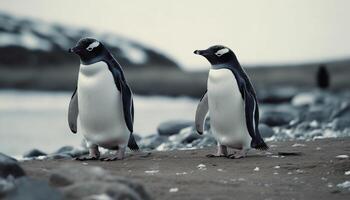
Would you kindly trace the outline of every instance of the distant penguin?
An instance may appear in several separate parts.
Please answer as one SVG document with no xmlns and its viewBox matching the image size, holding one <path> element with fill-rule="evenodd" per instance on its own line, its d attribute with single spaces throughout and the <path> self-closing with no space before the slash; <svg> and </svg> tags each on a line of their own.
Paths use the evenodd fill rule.
<svg viewBox="0 0 350 200">
<path fill-rule="evenodd" d="M 259 118 L 259 110 L 258 103 L 254 89 L 247 75 L 239 63 L 235 55 L 228 47 L 217 45 L 204 50 L 196 50 L 194 53 L 205 57 L 212 65 L 209 73 L 207 84 L 207 91 L 202 98 L 197 108 L 195 120 L 196 128 L 199 134 L 203 133 L 203 126 L 206 116 L 209 110 L 211 131 L 218 144 L 218 149 L 217 153 L 208 155 L 208 157 L 217 157 L 240 158 L 246 157 L 247 152 L 251 147 L 257 149 L 264 150 L 268 149 L 258 130 Z M 228 155 L 227 147 L 239 150 L 233 154 Z"/>
<path fill-rule="evenodd" d="M 317 72 L 317 76 L 316 78 L 317 82 L 317 86 L 321 89 L 325 89 L 329 88 L 330 84 L 330 76 L 328 71 L 326 67 L 326 65 L 320 65 Z"/>
<path fill-rule="evenodd" d="M 72 132 L 76 134 L 77 130 L 83 134 L 89 149 L 89 155 L 78 158 L 78 160 L 95 160 L 100 158 L 99 146 L 107 149 L 118 150 L 117 154 L 101 159 L 107 161 L 120 159 L 124 158 L 126 146 L 133 150 L 138 150 L 139 148 L 133 135 L 134 110 L 132 92 L 129 87 L 124 76 L 122 68 L 104 45 L 96 39 L 90 38 L 85 38 L 78 41 L 77 45 L 68 51 L 76 54 L 80 57 L 80 66 L 78 78 L 77 87 L 73 94 L 69 105 L 68 118 L 69 125 Z"/>
</svg>

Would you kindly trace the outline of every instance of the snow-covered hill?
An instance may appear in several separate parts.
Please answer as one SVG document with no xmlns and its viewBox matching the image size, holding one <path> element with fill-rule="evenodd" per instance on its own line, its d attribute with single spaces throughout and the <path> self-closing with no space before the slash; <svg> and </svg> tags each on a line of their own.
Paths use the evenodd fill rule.
<svg viewBox="0 0 350 200">
<path fill-rule="evenodd" d="M 145 66 L 150 67 L 154 66 L 169 67 L 177 67 L 177 63 L 165 55 L 158 52 L 137 42 L 112 34 L 94 34 L 91 30 L 75 28 L 55 24 L 51 24 L 37 20 L 29 19 L 17 18 L 8 14 L 0 13 L 0 65 L 5 66 L 16 66 L 21 67 L 30 66 L 34 67 L 38 65 L 54 66 L 68 63 L 77 62 L 77 58 L 68 53 L 67 49 L 75 45 L 80 38 L 89 36 L 97 38 L 107 45 L 121 64 L 125 67 L 141 67 Z"/>
</svg>

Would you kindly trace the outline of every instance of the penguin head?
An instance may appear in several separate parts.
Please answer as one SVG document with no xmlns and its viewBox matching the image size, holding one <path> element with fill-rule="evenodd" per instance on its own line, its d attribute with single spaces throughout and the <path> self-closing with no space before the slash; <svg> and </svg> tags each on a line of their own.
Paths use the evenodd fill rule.
<svg viewBox="0 0 350 200">
<path fill-rule="evenodd" d="M 195 54 L 203 56 L 213 65 L 217 64 L 221 64 L 229 62 L 237 59 L 235 55 L 232 50 L 227 47 L 220 45 L 214 45 L 216 46 L 212 46 L 205 50 L 195 50 L 194 53 Z"/>
<path fill-rule="evenodd" d="M 77 54 L 80 58 L 83 64 L 84 63 L 90 63 L 97 62 L 101 60 L 105 54 L 107 50 L 102 43 L 97 40 L 93 38 L 82 38 L 77 42 L 76 46 L 69 49 L 68 52 Z"/>
</svg>

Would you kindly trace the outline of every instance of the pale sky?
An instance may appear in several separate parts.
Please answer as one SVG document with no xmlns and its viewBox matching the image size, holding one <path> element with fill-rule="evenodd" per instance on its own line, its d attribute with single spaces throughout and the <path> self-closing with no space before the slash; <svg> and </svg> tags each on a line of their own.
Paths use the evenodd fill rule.
<svg viewBox="0 0 350 200">
<path fill-rule="evenodd" d="M 24 1 L 20 0 L 0 0 L 0 10 L 21 16 L 38 18 L 50 22 L 56 22 L 73 26 L 89 28 L 96 32 L 107 32 L 116 33 L 128 38 L 134 39 L 166 53 L 185 66 L 195 67 L 208 65 L 207 61 L 200 57 L 196 56 L 192 53 L 195 49 L 203 49 L 215 44 L 223 44 L 235 51 L 239 59 L 243 64 L 292 63 L 309 62 L 321 60 L 350 58 L 350 1 L 346 0 L 250 0 L 215 0 L 149 0 L 145 1 L 127 0 L 94 1 L 84 0 L 59 0 L 55 1 L 39 0 Z"/>
</svg>

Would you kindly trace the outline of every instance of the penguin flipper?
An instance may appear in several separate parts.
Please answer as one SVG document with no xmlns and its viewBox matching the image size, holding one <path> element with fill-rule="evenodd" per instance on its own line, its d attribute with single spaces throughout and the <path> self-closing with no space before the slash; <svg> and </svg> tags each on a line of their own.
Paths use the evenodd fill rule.
<svg viewBox="0 0 350 200">
<path fill-rule="evenodd" d="M 195 125 L 197 132 L 201 135 L 203 134 L 204 130 L 204 125 L 206 116 L 208 112 L 209 107 L 208 106 L 208 97 L 207 92 L 206 92 L 201 99 L 197 107 L 195 118 Z"/>
<path fill-rule="evenodd" d="M 134 107 L 133 102 L 132 93 L 130 89 L 127 84 L 119 79 L 121 94 L 122 95 L 123 109 L 125 122 L 128 128 L 131 133 L 133 132 L 134 112 Z"/>
<path fill-rule="evenodd" d="M 73 133 L 77 133 L 77 126 L 78 108 L 78 101 L 77 88 L 76 88 L 72 96 L 69 104 L 68 113 L 68 122 L 70 129 Z"/>
<path fill-rule="evenodd" d="M 251 147 L 257 149 L 262 150 L 266 150 L 269 148 L 268 147 L 264 141 L 261 136 L 258 128 L 259 118 L 259 110 L 257 101 L 254 94 L 251 92 L 246 89 L 248 88 L 243 88 L 244 93 L 245 113 L 247 129 L 252 139 L 251 143 Z"/>
</svg>

